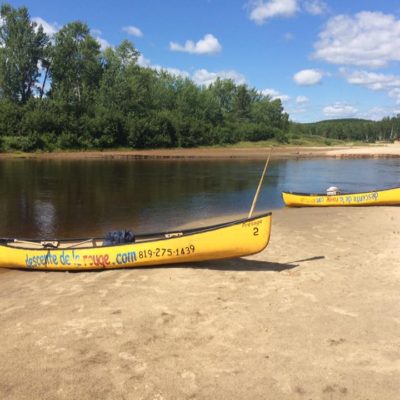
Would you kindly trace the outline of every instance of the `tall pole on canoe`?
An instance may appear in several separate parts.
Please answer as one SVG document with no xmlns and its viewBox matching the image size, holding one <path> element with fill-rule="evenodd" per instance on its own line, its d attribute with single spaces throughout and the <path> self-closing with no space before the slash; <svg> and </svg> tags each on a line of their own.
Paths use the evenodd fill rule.
<svg viewBox="0 0 400 400">
<path fill-rule="evenodd" d="M 272 147 L 271 147 L 265 164 L 264 169 L 259 182 L 250 210 L 248 216 L 250 219 L 254 211 L 258 198 L 261 187 L 266 173 L 270 158 L 272 151 Z"/>
</svg>

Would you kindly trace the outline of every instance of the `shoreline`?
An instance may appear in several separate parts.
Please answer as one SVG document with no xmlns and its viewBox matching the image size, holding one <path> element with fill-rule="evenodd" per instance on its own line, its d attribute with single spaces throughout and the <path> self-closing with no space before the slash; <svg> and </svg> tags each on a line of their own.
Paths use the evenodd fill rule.
<svg viewBox="0 0 400 400">
<path fill-rule="evenodd" d="M 0 153 L 0 160 L 5 159 L 17 159 L 21 158 L 38 159 L 125 159 L 138 159 L 142 160 L 147 159 L 181 159 L 185 160 L 206 159 L 265 159 L 270 150 L 270 147 L 233 147 L 225 148 L 221 147 L 213 148 L 187 148 L 165 149 L 141 150 L 132 150 L 74 151 L 68 152 L 64 151 L 47 153 Z M 273 147 L 271 158 L 276 159 L 322 158 L 400 158 L 400 143 L 394 143 L 392 144 L 386 144 L 359 146 L 301 147 L 303 146 L 289 147 L 291 146 Z"/>
</svg>

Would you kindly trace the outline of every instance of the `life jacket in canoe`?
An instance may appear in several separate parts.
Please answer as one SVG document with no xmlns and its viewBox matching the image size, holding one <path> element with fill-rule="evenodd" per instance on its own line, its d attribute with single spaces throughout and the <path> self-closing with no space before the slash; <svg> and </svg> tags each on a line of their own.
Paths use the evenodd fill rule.
<svg viewBox="0 0 400 400">
<path fill-rule="evenodd" d="M 124 230 L 121 230 L 117 231 L 113 231 L 107 232 L 103 243 L 103 246 L 107 246 L 119 244 L 129 243 L 133 243 L 135 242 L 135 238 L 134 234 L 130 231 Z"/>
</svg>

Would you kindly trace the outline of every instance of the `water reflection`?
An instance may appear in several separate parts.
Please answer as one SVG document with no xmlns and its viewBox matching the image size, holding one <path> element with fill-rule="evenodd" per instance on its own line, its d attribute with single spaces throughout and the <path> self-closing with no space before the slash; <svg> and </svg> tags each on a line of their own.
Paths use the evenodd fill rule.
<svg viewBox="0 0 400 400">
<path fill-rule="evenodd" d="M 0 160 L 0 236 L 21 237 L 77 237 L 102 234 L 108 230 L 126 228 L 139 232 L 166 229 L 192 221 L 215 216 L 241 213 L 245 216 L 250 207 L 263 166 L 264 161 L 234 160 L 197 161 L 177 160 L 160 161 L 142 160 Z M 275 160 L 270 163 L 265 183 L 259 199 L 257 210 L 282 207 L 281 190 L 314 192 L 324 191 L 330 185 L 338 186 L 343 190 L 368 190 L 399 185 L 398 176 L 400 161 L 395 159 L 379 160 Z"/>
<path fill-rule="evenodd" d="M 38 233 L 40 237 L 50 236 L 55 237 L 57 224 L 56 217 L 56 211 L 54 205 L 49 201 L 34 200 L 34 223 L 38 228 L 39 232 Z"/>
</svg>

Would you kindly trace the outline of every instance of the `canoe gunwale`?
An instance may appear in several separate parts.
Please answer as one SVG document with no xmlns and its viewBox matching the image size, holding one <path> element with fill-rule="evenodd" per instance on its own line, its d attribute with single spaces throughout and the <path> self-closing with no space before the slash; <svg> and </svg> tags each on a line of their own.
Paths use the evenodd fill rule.
<svg viewBox="0 0 400 400">
<path fill-rule="evenodd" d="M 236 220 L 230 221 L 204 227 L 200 227 L 181 230 L 168 231 L 157 233 L 151 233 L 135 235 L 135 242 L 131 243 L 122 243 L 100 246 L 88 246 L 76 248 L 80 250 L 101 248 L 102 249 L 113 248 L 117 247 L 137 244 L 148 243 L 154 241 L 165 241 L 178 238 L 176 237 L 186 237 L 202 233 L 225 228 L 231 226 L 243 223 L 250 222 L 254 220 L 271 216 L 272 212 L 258 214 L 250 218 L 246 217 Z M 17 250 L 41 251 L 45 250 L 54 251 L 68 250 L 65 248 L 58 247 L 56 248 L 48 248 L 44 247 L 40 248 L 35 248 L 19 246 L 18 247 L 10 245 L 9 243 L 13 243 L 15 239 L 7 238 L 0 238 L 0 248 L 2 247 L 11 248 Z M 105 237 L 93 237 L 88 238 L 56 239 L 18 239 L 40 244 L 41 241 L 52 242 L 52 241 L 63 242 L 74 242 L 88 240 L 101 240 Z"/>
</svg>

